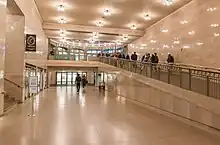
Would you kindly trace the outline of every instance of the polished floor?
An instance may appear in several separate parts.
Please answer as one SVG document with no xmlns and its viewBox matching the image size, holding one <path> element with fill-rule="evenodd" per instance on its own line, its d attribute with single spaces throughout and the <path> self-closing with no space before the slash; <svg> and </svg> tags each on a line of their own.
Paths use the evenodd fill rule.
<svg viewBox="0 0 220 145">
<path fill-rule="evenodd" d="M 94 87 L 87 88 L 84 92 L 76 93 L 75 87 L 60 87 L 49 89 L 36 96 L 34 108 L 35 108 L 35 117 L 27 117 L 31 112 L 31 101 L 20 106 L 12 112 L 0 118 L 0 145 L 220 145 L 220 136 L 196 128 L 171 118 L 161 115 L 149 110 L 137 106 L 110 92 L 97 92 Z"/>
</svg>

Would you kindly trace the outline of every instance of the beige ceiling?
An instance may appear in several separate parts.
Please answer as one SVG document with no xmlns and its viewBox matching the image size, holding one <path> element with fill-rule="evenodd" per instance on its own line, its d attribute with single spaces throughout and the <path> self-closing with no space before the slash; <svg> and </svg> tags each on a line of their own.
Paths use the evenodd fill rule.
<svg viewBox="0 0 220 145">
<path fill-rule="evenodd" d="M 136 24 L 138 30 L 142 30 L 143 31 L 150 26 L 161 19 L 165 17 L 186 4 L 192 0 L 173 0 L 173 4 L 170 6 L 166 6 L 163 4 L 163 0 L 35 0 L 40 13 L 43 19 L 44 23 L 57 23 L 57 19 L 61 16 L 67 18 L 67 24 L 76 25 L 89 26 L 96 27 L 96 21 L 102 19 L 104 22 L 104 28 L 113 28 L 126 29 L 130 30 L 130 24 Z M 117 35 L 117 31 L 114 35 L 104 34 L 100 37 L 101 41 L 112 41 L 116 39 L 118 34 Z M 70 34 L 70 38 L 75 35 L 75 38 L 87 39 L 87 34 L 81 31 L 80 33 L 76 34 Z M 112 15 L 103 19 L 103 9 L 107 7 L 112 10 Z M 49 37 L 59 37 L 59 33 L 57 33 L 53 30 L 52 32 L 47 32 L 52 30 L 47 30 L 46 33 Z M 62 4 L 60 3 L 64 3 L 65 7 L 66 8 L 64 12 L 57 12 L 57 5 Z M 142 17 L 145 12 L 149 12 L 152 16 L 152 20 L 146 20 Z M 137 38 L 132 36 L 129 42 Z"/>
</svg>

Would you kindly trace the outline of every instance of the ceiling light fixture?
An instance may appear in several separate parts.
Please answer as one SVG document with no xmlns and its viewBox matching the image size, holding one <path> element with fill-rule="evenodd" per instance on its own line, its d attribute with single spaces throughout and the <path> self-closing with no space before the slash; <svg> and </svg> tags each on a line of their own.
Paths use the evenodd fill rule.
<svg viewBox="0 0 220 145">
<path fill-rule="evenodd" d="M 161 32 L 166 33 L 168 32 L 168 29 L 161 29 Z"/>
<path fill-rule="evenodd" d="M 219 24 L 212 24 L 209 26 L 214 27 L 219 27 Z"/>
<path fill-rule="evenodd" d="M 182 21 L 180 21 L 180 24 L 187 24 L 189 22 L 185 20 Z"/>
<path fill-rule="evenodd" d="M 101 20 L 99 21 L 98 21 L 96 25 L 99 27 L 103 27 L 104 26 L 104 22 Z"/>
<path fill-rule="evenodd" d="M 217 10 L 217 8 L 215 7 L 211 8 L 211 7 L 207 9 L 208 12 L 212 12 Z"/>
<path fill-rule="evenodd" d="M 66 19 L 62 17 L 60 17 L 58 21 L 58 23 L 63 24 L 67 23 Z"/>
<path fill-rule="evenodd" d="M 130 29 L 135 30 L 137 29 L 135 25 L 136 24 L 132 24 L 130 28 Z"/>
<path fill-rule="evenodd" d="M 173 4 L 173 0 L 165 0 L 163 1 L 164 5 L 169 6 Z"/>
<path fill-rule="evenodd" d="M 150 43 L 156 43 L 156 40 L 150 40 Z"/>
<path fill-rule="evenodd" d="M 176 44 L 179 44 L 181 42 L 177 40 L 172 43 Z"/>
<path fill-rule="evenodd" d="M 147 20 L 151 20 L 152 19 L 150 15 L 147 13 L 144 14 L 144 19 Z"/>
<path fill-rule="evenodd" d="M 103 14 L 104 12 L 104 16 L 111 16 L 111 10 L 109 8 L 105 8 Z"/>
<path fill-rule="evenodd" d="M 57 6 L 57 10 L 61 12 L 65 11 L 65 6 L 62 4 L 61 4 Z"/>
<path fill-rule="evenodd" d="M 204 44 L 202 42 L 198 42 L 197 41 L 196 45 L 200 46 Z"/>
<path fill-rule="evenodd" d="M 215 38 L 216 37 L 220 36 L 220 34 L 218 33 L 214 33 Z"/>
<path fill-rule="evenodd" d="M 191 31 L 187 34 L 192 35 L 196 34 L 195 33 L 194 31 Z"/>
</svg>

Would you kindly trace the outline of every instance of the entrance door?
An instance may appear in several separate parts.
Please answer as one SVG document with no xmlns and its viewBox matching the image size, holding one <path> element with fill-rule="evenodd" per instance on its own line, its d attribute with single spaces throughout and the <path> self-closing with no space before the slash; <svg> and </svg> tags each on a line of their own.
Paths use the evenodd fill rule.
<svg viewBox="0 0 220 145">
<path fill-rule="evenodd" d="M 57 72 L 56 77 L 56 83 L 57 85 L 61 85 L 62 79 L 62 73 L 61 72 Z"/>
<path fill-rule="evenodd" d="M 72 72 L 68 72 L 67 75 L 67 85 L 72 85 Z"/>
<path fill-rule="evenodd" d="M 62 85 L 67 85 L 67 73 L 66 72 L 62 72 Z"/>
</svg>

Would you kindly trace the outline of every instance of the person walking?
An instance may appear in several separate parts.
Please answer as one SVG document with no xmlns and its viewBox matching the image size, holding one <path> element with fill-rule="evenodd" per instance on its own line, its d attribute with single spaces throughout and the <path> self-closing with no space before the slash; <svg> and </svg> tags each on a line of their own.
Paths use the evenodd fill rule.
<svg viewBox="0 0 220 145">
<path fill-rule="evenodd" d="M 85 75 L 83 75 L 82 78 L 82 87 L 85 88 L 85 87 L 88 83 L 87 79 Z"/>
<path fill-rule="evenodd" d="M 79 93 L 80 89 L 81 82 L 82 80 L 79 74 L 77 72 L 77 76 L 75 80 L 76 85 L 77 89 L 77 93 Z"/>
</svg>

